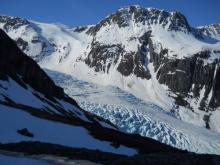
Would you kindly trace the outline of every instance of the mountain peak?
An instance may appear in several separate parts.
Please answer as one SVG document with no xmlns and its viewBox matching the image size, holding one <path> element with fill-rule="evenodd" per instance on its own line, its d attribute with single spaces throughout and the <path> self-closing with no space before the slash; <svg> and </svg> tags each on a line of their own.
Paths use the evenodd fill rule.
<svg viewBox="0 0 220 165">
<path fill-rule="evenodd" d="M 201 26 L 197 28 L 199 32 L 200 32 L 205 35 L 209 36 L 218 40 L 220 39 L 220 23 L 216 23 L 208 25 L 204 26 Z"/>
<path fill-rule="evenodd" d="M 101 27 L 114 24 L 121 28 L 127 27 L 133 24 L 135 24 L 139 26 L 145 26 L 150 27 L 153 25 L 159 25 L 168 30 L 180 31 L 189 32 L 191 31 L 191 28 L 185 16 L 178 11 L 170 12 L 163 10 L 155 8 L 145 8 L 138 5 L 133 5 L 131 6 L 123 7 L 119 9 L 115 12 L 105 18 L 96 25 L 90 29 L 89 33 L 91 34 L 95 34 Z"/>
<path fill-rule="evenodd" d="M 0 15 L 0 23 L 4 23 L 3 29 L 7 31 L 12 28 L 13 29 L 15 29 L 21 26 L 26 25 L 30 23 L 28 20 L 18 17 L 14 17 L 10 16 Z"/>
</svg>

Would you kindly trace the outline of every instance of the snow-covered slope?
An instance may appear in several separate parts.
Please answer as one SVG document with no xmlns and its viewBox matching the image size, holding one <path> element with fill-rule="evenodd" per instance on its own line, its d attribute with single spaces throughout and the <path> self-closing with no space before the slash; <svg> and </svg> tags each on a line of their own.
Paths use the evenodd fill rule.
<svg viewBox="0 0 220 165">
<path fill-rule="evenodd" d="M 74 75 L 77 79 L 107 86 L 109 85 L 118 87 L 123 90 L 133 94 L 136 97 L 142 100 L 143 104 L 150 109 L 153 114 L 172 114 L 173 118 L 169 115 L 170 125 L 177 125 L 179 119 L 188 123 L 194 124 L 195 129 L 187 131 L 185 124 L 181 124 L 175 129 L 174 134 L 179 131 L 187 134 L 187 138 L 179 138 L 186 139 L 182 141 L 180 146 L 168 139 L 172 137 L 173 131 L 155 136 L 154 138 L 169 144 L 182 148 L 190 148 L 190 143 L 197 143 L 196 139 L 187 139 L 189 134 L 196 131 L 197 126 L 209 128 L 213 131 L 219 132 L 220 128 L 218 123 L 219 117 L 220 95 L 220 76 L 219 61 L 220 53 L 219 26 L 215 25 L 204 27 L 195 28 L 190 26 L 185 17 L 180 12 L 169 12 L 153 8 L 143 8 L 139 6 L 129 6 L 118 10 L 105 18 L 95 25 L 72 28 L 63 25 L 40 23 L 15 17 L 1 16 L 0 21 L 0 27 L 15 40 L 20 48 L 40 64 L 43 68 L 53 70 L 67 74 Z M 122 124 L 116 122 L 117 117 L 122 113 L 129 113 L 125 108 L 129 106 L 123 104 L 123 108 L 114 115 L 106 115 L 102 114 L 105 118 L 110 119 L 121 128 L 129 132 L 136 132 L 142 135 L 154 137 L 154 128 L 150 127 L 141 127 L 145 123 L 140 122 L 136 127 L 136 121 L 139 121 L 139 117 L 132 119 L 130 128 L 123 128 Z M 94 113 L 105 111 L 105 102 L 101 107 L 99 111 L 92 110 L 106 99 L 95 95 L 96 102 L 92 102 L 91 109 L 88 108 L 88 102 L 80 104 Z M 201 143 L 205 147 L 200 150 L 197 148 L 192 149 L 193 151 L 204 152 L 219 151 L 207 146 L 211 144 L 205 142 L 208 138 L 204 138 Z M 131 116 L 145 116 L 146 109 L 142 107 L 128 109 L 132 111 Z M 215 139 L 220 135 L 207 131 L 205 137 L 211 136 Z M 118 99 L 113 96 L 110 105 L 118 103 Z M 127 117 L 123 114 L 120 121 L 126 121 Z M 167 121 L 165 117 L 161 117 L 160 123 Z M 152 124 L 151 117 L 148 116 L 146 120 Z M 67 93 L 76 97 L 70 89 Z M 200 128 L 197 133 L 201 133 L 204 129 Z M 89 100 L 91 95 L 85 94 Z M 91 91 L 96 93 L 96 87 Z M 70 81 L 70 83 L 77 83 L 77 81 Z M 62 76 L 59 81 L 64 81 Z M 113 111 L 116 108 L 108 108 Z M 56 76 L 51 76 L 56 80 Z M 141 131 L 136 131 L 138 127 Z M 218 144 L 220 142 L 213 140 Z M 129 100 L 133 103 L 133 99 Z"/>
<path fill-rule="evenodd" d="M 32 21 L 27 21 L 27 20 L 15 17 L 1 16 L 0 19 L 0 27 L 12 38 L 16 41 L 18 45 L 26 54 L 30 56 L 36 61 L 43 65 L 47 65 L 49 68 L 53 67 L 64 72 L 70 72 L 71 68 L 77 57 L 78 56 L 83 53 L 91 39 L 93 38 L 83 33 L 73 32 L 77 29 L 72 29 L 66 26 L 53 24 L 40 23 Z"/>
<path fill-rule="evenodd" d="M 13 40 L 9 38 L 5 32 L 0 30 L 0 117 L 0 150 L 13 152 L 17 152 L 30 155 L 41 155 L 43 154 L 57 156 L 63 156 L 72 159 L 84 158 L 81 160 L 88 160 L 100 163 L 109 163 L 117 159 L 124 158 L 138 154 L 157 153 L 163 153 L 168 154 L 172 153 L 183 154 L 189 154 L 186 152 L 161 143 L 152 139 L 135 134 L 129 134 L 118 130 L 113 124 L 97 115 L 91 113 L 82 109 L 76 102 L 64 92 L 62 88 L 56 85 L 51 79 L 39 66 L 36 62 L 21 51 Z"/>
<path fill-rule="evenodd" d="M 46 71 L 57 84 L 63 87 L 66 92 L 71 96 L 76 99 L 80 106 L 84 109 L 97 115 L 109 120 L 116 125 L 122 130 L 129 133 L 137 133 L 143 136 L 149 137 L 172 146 L 194 152 L 203 153 L 207 153 L 220 154 L 220 134 L 212 132 L 204 128 L 198 126 L 194 126 L 188 123 L 179 120 L 174 117 L 174 114 L 165 111 L 159 107 L 153 104 L 147 103 L 137 98 L 133 95 L 121 90 L 121 89 L 111 86 L 103 86 L 86 82 L 75 78 L 70 75 L 68 75 L 58 72 L 47 70 Z M 190 119 L 193 115 L 193 113 L 189 111 L 188 113 L 187 110 L 185 116 L 190 116 Z M 217 127 L 218 120 L 215 120 Z"/>
<path fill-rule="evenodd" d="M 89 129 L 86 125 L 90 127 L 95 126 L 116 130 L 114 126 L 104 120 L 89 113 L 81 109 L 74 100 L 67 96 L 60 87 L 56 86 L 53 82 L 39 66 L 31 59 L 22 52 L 19 49 L 13 41 L 1 30 L 0 33 L 0 52 L 1 56 L 0 71 L 0 116 L 1 125 L 0 129 L 1 133 L 0 139 L 0 143 L 11 143 L 23 141 L 40 141 L 68 146 L 81 148 L 96 149 L 109 152 L 119 151 L 121 147 L 115 149 L 111 144 L 111 142 L 100 141 L 100 140 L 92 136 L 92 132 L 88 133 Z M 53 123 L 53 121 L 61 122 L 66 124 Z M 131 149 L 132 153 L 130 154 L 136 154 L 135 150 Z M 129 154 L 129 151 L 127 150 L 124 154 Z"/>
<path fill-rule="evenodd" d="M 209 122 L 212 118 L 212 110 L 218 109 L 219 103 L 219 91 L 218 87 L 219 81 L 219 64 L 218 60 L 220 55 L 219 28 L 218 24 L 214 24 L 209 26 L 194 28 L 189 25 L 186 18 L 180 12 L 169 12 L 153 8 L 143 8 L 139 6 L 131 6 L 120 9 L 107 17 L 95 25 L 71 28 L 64 25 L 40 23 L 15 17 L 1 16 L 0 25 L 17 43 L 21 49 L 38 62 L 42 67 L 73 75 L 80 79 L 104 85 L 113 85 L 131 93 L 145 101 L 155 104 L 167 111 L 175 111 L 176 117 L 188 122 L 216 130 Z M 191 115 L 184 115 L 187 110 L 192 111 Z M 204 118 L 209 119 L 204 121 Z"/>
<path fill-rule="evenodd" d="M 1 123 L 4 123 L 4 127 L 1 127 L 0 132 L 1 130 L 0 143 L 13 143 L 23 141 L 33 141 L 46 142 L 56 144 L 60 144 L 64 146 L 79 148 L 86 148 L 95 150 L 97 149 L 101 151 L 129 155 L 133 155 L 137 153 L 135 150 L 128 148 L 124 146 L 120 146 L 119 148 L 114 148 L 110 142 L 102 141 L 96 139 L 89 134 L 88 131 L 80 126 L 73 126 L 55 122 L 50 121 L 37 118 L 30 115 L 25 112 L 23 112 L 18 109 L 11 108 L 4 106 L 0 105 L 0 117 Z M 30 132 L 34 134 L 33 138 L 23 136 L 17 133 L 17 129 L 18 130 L 23 128 L 27 128 Z"/>
</svg>

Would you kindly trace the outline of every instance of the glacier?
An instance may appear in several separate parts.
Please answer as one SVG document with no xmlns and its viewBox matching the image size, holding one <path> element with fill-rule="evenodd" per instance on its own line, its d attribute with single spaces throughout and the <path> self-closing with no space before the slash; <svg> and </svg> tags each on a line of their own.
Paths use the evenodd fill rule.
<svg viewBox="0 0 220 165">
<path fill-rule="evenodd" d="M 165 111 L 158 106 L 149 102 L 144 101 L 125 91 L 124 91 L 117 87 L 111 86 L 104 86 L 80 80 L 73 76 L 59 72 L 45 69 L 48 75 L 54 80 L 56 84 L 64 88 L 65 92 L 76 100 L 82 108 L 106 119 L 110 121 L 123 131 L 129 133 L 133 133 L 152 138 L 169 145 L 193 152 L 199 153 L 220 154 L 220 133 L 214 132 L 202 127 L 185 122 L 178 119 L 175 114 Z"/>
</svg>

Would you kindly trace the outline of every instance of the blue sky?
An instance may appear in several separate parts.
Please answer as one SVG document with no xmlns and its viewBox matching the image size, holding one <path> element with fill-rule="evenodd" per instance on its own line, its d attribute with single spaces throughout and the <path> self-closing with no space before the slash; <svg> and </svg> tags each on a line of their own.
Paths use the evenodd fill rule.
<svg viewBox="0 0 220 165">
<path fill-rule="evenodd" d="M 220 0 L 0 0 L 0 13 L 5 15 L 18 16 L 26 18 L 41 22 L 50 22 L 68 24 L 66 25 L 74 26 L 92 24 L 96 23 L 102 19 L 122 6 L 126 6 L 134 4 L 138 4 L 144 7 L 154 7 L 170 11 L 175 10 L 181 11 L 188 19 L 189 23 L 194 26 L 204 25 L 212 23 L 220 23 Z"/>
</svg>

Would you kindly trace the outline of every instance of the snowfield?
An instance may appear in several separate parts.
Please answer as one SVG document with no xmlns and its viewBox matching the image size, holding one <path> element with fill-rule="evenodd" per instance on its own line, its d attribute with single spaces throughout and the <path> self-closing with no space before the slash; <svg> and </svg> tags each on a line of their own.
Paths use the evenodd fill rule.
<svg viewBox="0 0 220 165">
<path fill-rule="evenodd" d="M 78 126 L 71 126 L 66 124 L 62 124 L 58 122 L 54 122 L 38 118 L 31 115 L 18 109 L 12 108 L 6 106 L 0 105 L 0 121 L 5 124 L 0 126 L 0 133 L 1 131 L 0 142 L 3 143 L 13 143 L 23 141 L 34 141 L 45 142 L 67 146 L 71 147 L 91 149 L 114 153 L 122 154 L 127 155 L 136 155 L 137 151 L 124 146 L 120 146 L 119 148 L 114 148 L 109 142 L 103 141 L 98 140 L 94 138 L 88 133 L 86 129 Z M 33 138 L 23 136 L 17 133 L 17 130 L 27 128 L 30 132 L 34 134 Z"/>
<path fill-rule="evenodd" d="M 81 107 L 86 110 L 104 118 L 109 120 L 118 127 L 125 132 L 131 133 L 135 133 L 139 134 L 143 136 L 149 137 L 178 148 L 185 149 L 194 152 L 201 153 L 220 154 L 220 133 L 213 132 L 201 127 L 187 123 L 176 118 L 174 114 L 165 111 L 159 107 L 151 103 L 148 103 L 139 99 L 133 95 L 120 89 L 116 87 L 108 86 L 103 86 L 79 80 L 73 76 L 53 71 L 46 70 L 49 76 L 59 85 L 64 88 L 65 92 L 76 100 L 77 100 Z"/>
<path fill-rule="evenodd" d="M 15 103 L 20 104 L 27 106 L 44 110 L 50 113 L 58 114 L 60 115 L 64 115 L 56 109 L 51 105 L 50 106 L 51 101 L 48 99 L 42 94 L 38 92 L 29 86 L 27 86 L 27 89 L 23 87 L 16 82 L 10 78 L 8 78 L 8 81 L 0 80 L 0 101 L 4 101 L 8 99 L 9 99 Z M 84 113 L 83 113 L 76 107 L 62 100 L 60 100 L 56 99 L 57 102 L 56 105 L 57 106 L 71 112 L 77 117 L 78 117 L 83 120 L 88 122 L 92 122 L 87 118 Z M 21 98 L 21 94 L 22 92 L 22 96 Z M 41 97 L 41 99 L 38 98 Z"/>
</svg>

